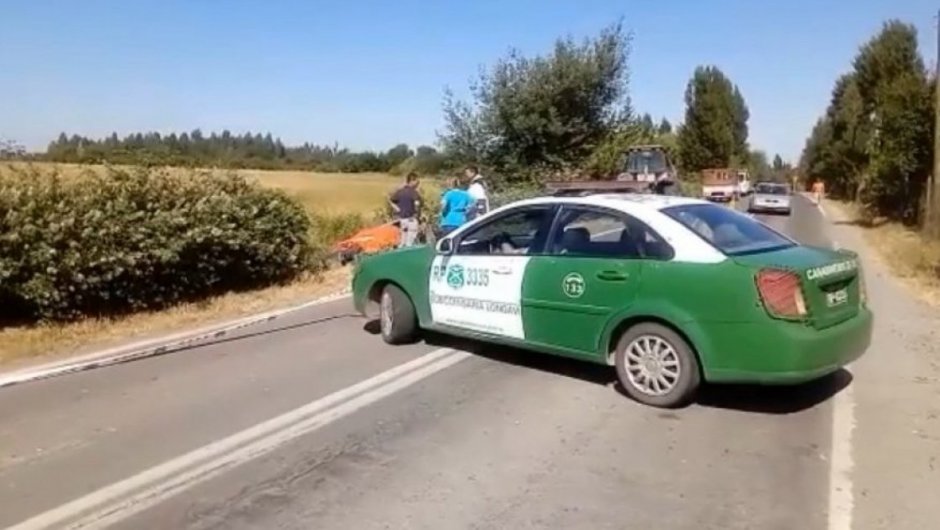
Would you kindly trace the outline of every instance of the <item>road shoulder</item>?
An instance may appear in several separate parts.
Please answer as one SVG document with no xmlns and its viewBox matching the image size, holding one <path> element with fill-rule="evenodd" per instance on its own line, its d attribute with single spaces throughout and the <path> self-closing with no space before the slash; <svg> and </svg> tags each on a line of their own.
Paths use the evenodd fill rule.
<svg viewBox="0 0 940 530">
<path fill-rule="evenodd" d="M 936 501 L 940 485 L 940 312 L 913 297 L 888 269 L 884 262 L 866 242 L 862 230 L 838 209 L 830 208 L 824 211 L 830 222 L 829 230 L 833 240 L 841 246 L 858 252 L 863 264 L 870 303 L 876 314 L 873 342 L 866 355 L 853 364 L 855 413 L 854 443 L 852 449 L 855 528 L 923 529 L 933 527 L 940 518 L 940 506 Z"/>
<path fill-rule="evenodd" d="M 219 311 L 190 311 L 183 325 L 169 326 L 175 318 L 162 312 L 133 316 L 123 320 L 114 321 L 114 330 L 107 333 L 107 341 L 101 333 L 73 339 L 67 337 L 69 327 L 82 326 L 82 323 L 61 325 L 58 334 L 63 336 L 61 350 L 54 350 L 44 355 L 32 356 L 6 363 L 0 354 L 0 387 L 140 359 L 184 349 L 210 340 L 224 338 L 232 333 L 272 321 L 286 315 L 317 305 L 348 297 L 348 267 L 331 272 L 308 293 L 306 298 L 277 296 L 265 297 L 263 293 L 254 298 L 251 292 L 234 295 L 244 299 L 240 305 Z M 66 348 L 75 344 L 83 346 Z M 51 346 L 57 345 L 53 339 Z"/>
</svg>

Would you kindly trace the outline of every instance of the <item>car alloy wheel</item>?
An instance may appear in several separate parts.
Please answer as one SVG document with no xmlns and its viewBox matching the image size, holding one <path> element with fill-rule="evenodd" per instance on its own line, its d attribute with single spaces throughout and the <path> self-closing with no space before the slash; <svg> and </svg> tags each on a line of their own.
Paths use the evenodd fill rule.
<svg viewBox="0 0 940 530">
<path fill-rule="evenodd" d="M 678 355 L 674 347 L 662 338 L 654 335 L 641 335 L 633 340 L 626 348 L 624 357 L 627 378 L 632 386 L 641 393 L 656 397 L 665 395 L 672 391 L 679 382 L 682 369 Z"/>
</svg>

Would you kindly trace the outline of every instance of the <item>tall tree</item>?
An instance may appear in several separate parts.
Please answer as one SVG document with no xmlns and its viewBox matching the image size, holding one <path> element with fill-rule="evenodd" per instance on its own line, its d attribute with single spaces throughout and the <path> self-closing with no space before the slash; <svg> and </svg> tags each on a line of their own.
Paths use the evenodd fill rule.
<svg viewBox="0 0 940 530">
<path fill-rule="evenodd" d="M 385 156 L 389 167 L 395 167 L 414 155 L 414 153 L 407 144 L 401 143 L 389 149 Z"/>
<path fill-rule="evenodd" d="M 749 130 L 748 123 L 750 115 L 749 109 L 743 96 L 738 87 L 734 85 L 733 100 L 733 125 L 735 148 L 734 156 L 740 159 L 745 159 L 749 151 L 748 142 Z"/>
<path fill-rule="evenodd" d="M 690 171 L 697 171 L 711 167 L 727 167 L 737 160 L 745 161 L 749 152 L 747 144 L 749 111 L 740 90 L 715 66 L 699 66 L 695 71 L 687 87 L 685 95 L 686 108 L 685 121 L 679 132 L 678 141 L 684 168 Z"/>
<path fill-rule="evenodd" d="M 777 172 L 781 171 L 781 170 L 785 169 L 785 165 L 783 159 L 779 154 L 775 154 L 772 164 L 772 169 Z"/>
<path fill-rule="evenodd" d="M 771 174 L 771 168 L 768 162 L 767 155 L 764 151 L 756 149 L 749 152 L 747 167 L 749 173 L 754 180 L 764 180 L 769 178 Z"/>
<path fill-rule="evenodd" d="M 801 169 L 810 179 L 823 181 L 834 194 L 859 200 L 868 214 L 884 216 L 913 224 L 919 220 L 924 186 L 932 165 L 933 104 L 932 87 L 917 47 L 917 34 L 913 26 L 892 19 L 884 24 L 880 33 L 864 44 L 853 61 L 853 71 L 839 78 L 835 83 L 829 108 L 812 132 L 801 157 Z"/>
<path fill-rule="evenodd" d="M 657 130 L 652 117 L 649 113 L 644 113 L 639 123 L 642 130 L 645 134 L 652 135 L 656 134 Z"/>
<path fill-rule="evenodd" d="M 511 179 L 538 171 L 569 168 L 580 164 L 608 137 L 628 124 L 631 114 L 628 86 L 629 77 L 628 60 L 631 38 L 620 21 L 604 29 L 596 36 L 579 43 L 567 38 L 557 40 L 551 53 L 536 57 L 525 57 L 515 50 L 483 73 L 471 87 L 472 102 L 457 101 L 449 91 L 445 95 L 444 108 L 445 128 L 440 139 L 446 151 L 458 159 L 480 163 Z"/>
<path fill-rule="evenodd" d="M 664 117 L 660 123 L 658 127 L 658 132 L 660 135 L 671 134 L 673 131 L 673 127 L 669 120 Z"/>
<path fill-rule="evenodd" d="M 858 88 L 865 111 L 872 119 L 872 135 L 869 146 L 870 170 L 866 176 L 860 198 L 871 212 L 898 218 L 909 223 L 917 222 L 920 212 L 920 200 L 932 162 L 931 143 L 933 125 L 931 92 L 923 61 L 918 50 L 916 28 L 893 19 L 884 25 L 880 34 L 864 45 L 854 62 Z"/>
</svg>

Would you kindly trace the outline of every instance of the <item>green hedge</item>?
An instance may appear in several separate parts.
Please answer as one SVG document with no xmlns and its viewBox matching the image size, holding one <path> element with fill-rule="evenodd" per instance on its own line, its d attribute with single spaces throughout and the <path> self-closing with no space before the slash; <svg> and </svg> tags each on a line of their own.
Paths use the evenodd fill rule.
<svg viewBox="0 0 940 530">
<path fill-rule="evenodd" d="M 85 172 L 82 176 L 65 178 L 31 169 L 6 171 L 0 178 L 0 319 L 5 321 L 58 320 L 155 308 L 231 290 L 248 289 L 288 280 L 311 266 L 310 222 L 303 208 L 280 191 L 262 188 L 234 174 L 221 176 L 197 172 L 170 172 L 158 169 L 108 170 L 104 173 Z"/>
</svg>

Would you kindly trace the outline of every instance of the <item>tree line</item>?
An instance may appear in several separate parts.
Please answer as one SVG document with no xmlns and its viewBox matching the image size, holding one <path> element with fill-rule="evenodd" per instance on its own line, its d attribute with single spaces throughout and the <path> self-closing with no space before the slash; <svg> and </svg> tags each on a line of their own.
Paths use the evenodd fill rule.
<svg viewBox="0 0 940 530">
<path fill-rule="evenodd" d="M 301 169 L 331 172 L 390 172 L 410 170 L 432 173 L 443 169 L 448 163 L 448 158 L 432 146 L 420 146 L 414 149 L 403 143 L 384 151 L 353 151 L 347 148 L 306 143 L 299 146 L 287 146 L 269 133 L 264 135 L 249 132 L 240 135 L 225 131 L 206 135 L 198 130 L 162 135 L 156 132 L 130 134 L 120 138 L 116 133 L 102 139 L 96 139 L 63 133 L 48 146 L 45 157 L 49 161 L 71 163 L 100 163 L 142 165 L 269 169 Z"/>
<path fill-rule="evenodd" d="M 891 19 L 884 24 L 880 32 L 860 47 L 848 71 L 835 81 L 828 107 L 816 123 L 806 143 L 800 159 L 800 171 L 809 182 L 821 181 L 825 184 L 827 193 L 838 198 L 858 201 L 867 217 L 882 217 L 913 225 L 921 224 L 924 218 L 925 192 L 933 161 L 934 95 L 935 80 L 928 74 L 917 44 L 917 34 L 915 26 Z"/>
</svg>

